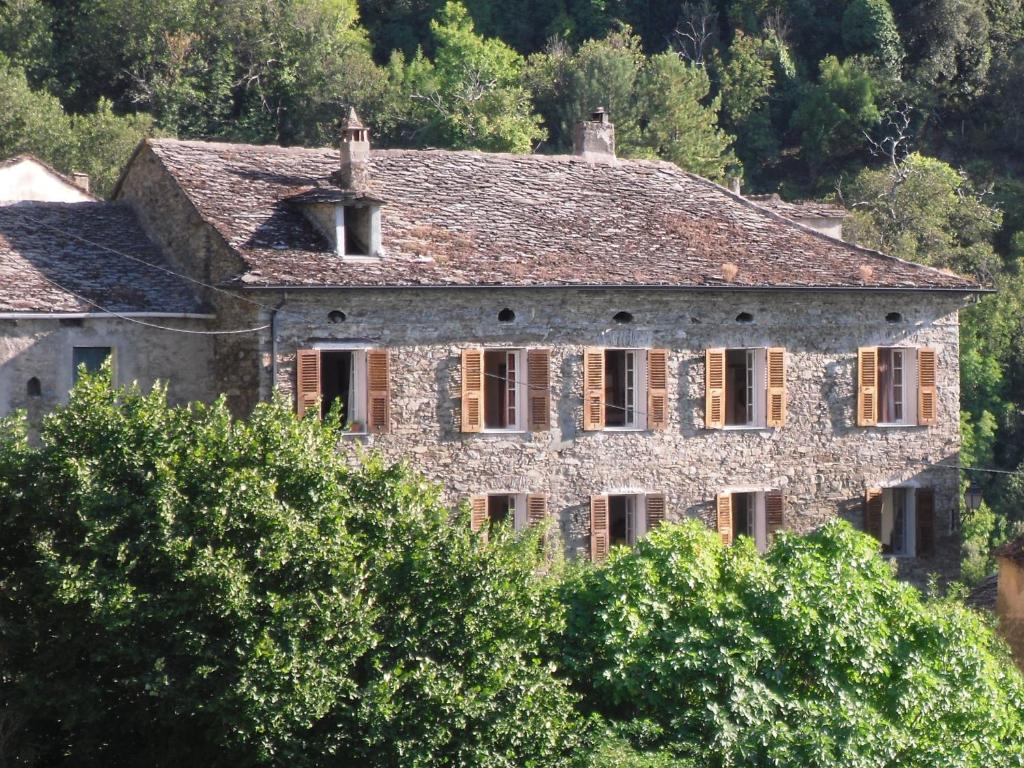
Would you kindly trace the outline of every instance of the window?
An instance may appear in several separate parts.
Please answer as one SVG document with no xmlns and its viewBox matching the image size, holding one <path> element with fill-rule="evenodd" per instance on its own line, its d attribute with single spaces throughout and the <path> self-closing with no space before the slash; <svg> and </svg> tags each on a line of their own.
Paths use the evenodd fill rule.
<svg viewBox="0 0 1024 768">
<path fill-rule="evenodd" d="M 937 400 L 936 391 L 936 351 L 931 348 L 865 347 L 858 350 L 857 424 L 861 426 L 925 425 L 934 423 Z"/>
<path fill-rule="evenodd" d="M 523 369 L 523 350 L 485 350 L 484 355 L 484 379 L 483 383 L 484 401 L 484 430 L 496 430 L 520 431 L 524 428 L 522 418 L 524 410 L 525 382 L 522 377 Z"/>
<path fill-rule="evenodd" d="M 469 433 L 482 432 L 499 432 L 542 431 L 550 428 L 550 349 L 497 349 L 469 348 L 462 350 L 462 377 L 461 431 Z"/>
<path fill-rule="evenodd" d="M 337 402 L 340 411 L 341 424 L 347 433 L 384 433 L 390 428 L 389 356 L 387 350 L 326 346 L 322 349 L 299 349 L 296 356 L 296 405 L 298 413 L 303 415 L 314 407 L 322 419 Z"/>
<path fill-rule="evenodd" d="M 542 522 L 547 516 L 547 496 L 543 494 L 523 493 L 506 493 L 502 492 L 471 496 L 469 500 L 472 530 L 486 533 L 490 527 L 510 523 L 515 531 L 521 531 L 530 526 Z"/>
<path fill-rule="evenodd" d="M 758 428 L 783 426 L 786 414 L 785 350 L 781 348 L 750 348 L 746 349 L 709 349 L 706 353 L 706 402 L 705 423 L 708 428 Z"/>
<path fill-rule="evenodd" d="M 77 384 L 80 373 L 80 366 L 84 366 L 86 371 L 91 374 L 100 371 L 103 365 L 112 355 L 112 348 L 108 346 L 97 347 L 73 347 L 72 357 L 73 369 L 72 381 Z"/>
<path fill-rule="evenodd" d="M 667 380 L 668 374 L 668 351 L 661 349 L 617 349 L 587 348 L 584 354 L 584 385 L 583 430 L 617 429 L 623 430 L 664 429 L 668 420 Z"/>
<path fill-rule="evenodd" d="M 642 429 L 646 426 L 646 357 L 642 350 L 604 350 L 605 388 L 605 428 Z"/>
<path fill-rule="evenodd" d="M 365 431 L 366 399 L 365 383 L 366 377 L 366 350 L 323 350 L 321 354 L 320 386 L 321 390 L 321 417 L 325 417 L 336 403 L 340 410 L 340 421 L 345 431 L 357 433 Z"/>
<path fill-rule="evenodd" d="M 591 496 L 591 558 L 596 561 L 604 560 L 611 546 L 633 546 L 639 538 L 664 521 L 666 508 L 665 495 L 660 493 L 641 494 L 629 493 L 625 494 L 604 494 Z"/>
<path fill-rule="evenodd" d="M 725 544 L 730 545 L 738 536 L 747 536 L 753 539 L 758 552 L 766 551 L 773 535 L 784 528 L 784 497 L 781 491 L 735 491 L 721 494 L 717 497 L 717 528 Z"/>
<path fill-rule="evenodd" d="M 865 530 L 879 541 L 883 554 L 899 557 L 929 557 L 934 553 L 935 533 L 935 491 L 930 488 L 892 487 L 868 489 L 865 499 Z"/>
</svg>

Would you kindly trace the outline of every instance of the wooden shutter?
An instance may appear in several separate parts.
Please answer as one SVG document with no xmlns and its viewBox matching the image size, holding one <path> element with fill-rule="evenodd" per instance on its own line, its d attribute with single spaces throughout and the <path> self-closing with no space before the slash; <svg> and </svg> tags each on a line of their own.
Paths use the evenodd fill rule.
<svg viewBox="0 0 1024 768">
<path fill-rule="evenodd" d="M 478 532 L 482 530 L 486 530 L 488 520 L 487 499 L 487 495 L 474 495 L 469 498 L 470 511 L 471 515 L 470 520 L 472 530 Z"/>
<path fill-rule="evenodd" d="M 785 423 L 787 411 L 786 384 L 786 354 L 784 348 L 768 348 L 766 354 L 767 402 L 767 411 L 766 426 L 771 427 L 782 427 Z"/>
<path fill-rule="evenodd" d="M 646 530 L 649 532 L 664 522 L 666 511 L 666 502 L 664 493 L 647 494 L 645 501 L 646 515 Z"/>
<path fill-rule="evenodd" d="M 550 409 L 551 405 L 550 386 L 550 349 L 529 349 L 527 355 L 528 399 L 529 431 L 545 431 L 550 429 Z"/>
<path fill-rule="evenodd" d="M 299 349 L 296 355 L 296 409 L 299 416 L 304 415 L 311 408 L 319 409 L 321 392 L 320 351 L 312 349 Z M 317 416 L 319 417 L 319 410 L 317 410 Z"/>
<path fill-rule="evenodd" d="M 732 544 L 733 538 L 732 499 L 731 494 L 718 494 L 716 501 L 716 526 L 724 545 L 728 546 Z"/>
<path fill-rule="evenodd" d="M 584 398 L 583 429 L 587 431 L 602 430 L 605 425 L 605 383 L 604 350 L 600 348 L 587 348 L 584 352 Z"/>
<path fill-rule="evenodd" d="M 609 501 L 607 495 L 592 495 L 591 500 L 591 559 L 595 562 L 601 562 L 607 557 L 609 548 Z"/>
<path fill-rule="evenodd" d="M 865 532 L 880 541 L 882 537 L 882 521 L 883 493 L 882 489 L 876 488 L 871 488 L 866 491 L 865 502 Z"/>
<path fill-rule="evenodd" d="M 782 491 L 767 491 L 764 498 L 765 504 L 766 532 L 770 542 L 772 538 L 776 533 L 784 528 L 784 496 Z"/>
<path fill-rule="evenodd" d="M 647 427 L 652 430 L 660 430 L 666 428 L 668 421 L 667 376 L 668 356 L 667 349 L 652 349 L 647 352 L 648 399 L 647 410 Z"/>
<path fill-rule="evenodd" d="M 725 427 L 725 349 L 707 349 L 706 354 L 706 369 L 706 392 L 705 427 L 709 429 L 721 428 Z"/>
<path fill-rule="evenodd" d="M 918 348 L 918 425 L 930 425 L 935 423 L 937 407 L 936 382 L 936 353 L 935 348 Z"/>
<path fill-rule="evenodd" d="M 927 558 L 934 554 L 935 534 L 935 514 L 934 491 L 930 488 L 918 488 L 916 492 L 916 556 Z"/>
<path fill-rule="evenodd" d="M 547 518 L 548 512 L 548 502 L 546 494 L 528 494 L 526 500 L 527 526 L 534 526 L 542 523 Z"/>
<path fill-rule="evenodd" d="M 858 351 L 857 426 L 874 426 L 877 422 L 877 360 L 878 352 L 877 347 L 861 347 Z"/>
<path fill-rule="evenodd" d="M 390 431 L 390 389 L 389 358 L 388 349 L 373 349 L 366 352 L 367 429 L 371 433 L 386 433 Z"/>
<path fill-rule="evenodd" d="M 462 350 L 462 409 L 461 432 L 481 432 L 484 427 L 484 352 L 482 348 L 471 348 Z"/>
</svg>

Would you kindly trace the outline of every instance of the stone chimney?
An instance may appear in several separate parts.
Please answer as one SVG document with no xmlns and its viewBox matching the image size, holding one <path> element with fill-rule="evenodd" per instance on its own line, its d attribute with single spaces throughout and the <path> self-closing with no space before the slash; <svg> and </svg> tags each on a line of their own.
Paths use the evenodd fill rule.
<svg viewBox="0 0 1024 768">
<path fill-rule="evenodd" d="M 369 185 L 369 171 L 370 149 L 368 130 L 359 119 L 354 108 L 350 108 L 348 115 L 341 125 L 340 168 L 337 180 L 343 190 L 361 193 L 365 193 Z"/>
<path fill-rule="evenodd" d="M 90 176 L 83 172 L 73 171 L 71 174 L 71 180 L 78 188 L 87 193 L 91 193 L 91 187 Z"/>
<path fill-rule="evenodd" d="M 615 141 L 614 126 L 610 121 L 609 116 L 604 107 L 597 107 L 592 113 L 589 120 L 585 120 L 577 123 L 574 135 L 574 154 L 593 161 L 606 161 L 615 159 Z"/>
</svg>

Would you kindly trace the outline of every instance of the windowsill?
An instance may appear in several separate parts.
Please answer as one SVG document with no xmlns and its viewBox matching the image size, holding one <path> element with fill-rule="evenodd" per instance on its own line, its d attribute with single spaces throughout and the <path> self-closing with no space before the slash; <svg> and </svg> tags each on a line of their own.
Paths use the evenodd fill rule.
<svg viewBox="0 0 1024 768">
<path fill-rule="evenodd" d="M 525 429 L 517 427 L 513 428 L 485 428 L 478 433 L 480 434 L 522 434 L 528 432 Z"/>
<path fill-rule="evenodd" d="M 647 428 L 643 426 L 614 426 L 610 427 L 606 426 L 600 431 L 609 432 L 642 432 L 647 431 Z"/>
<path fill-rule="evenodd" d="M 370 434 L 368 431 L 364 430 L 362 431 L 343 431 L 340 433 L 342 437 L 364 437 Z"/>
<path fill-rule="evenodd" d="M 773 428 L 762 425 L 726 425 L 721 428 L 724 431 L 767 431 Z"/>
<path fill-rule="evenodd" d="M 367 262 L 376 263 L 382 261 L 382 257 L 380 256 L 351 254 L 353 255 L 346 254 L 341 256 L 342 260 L 346 262 Z"/>
<path fill-rule="evenodd" d="M 876 423 L 874 426 L 881 428 L 890 428 L 913 427 L 918 426 L 918 424 L 909 422 L 888 422 L 886 423 Z"/>
</svg>

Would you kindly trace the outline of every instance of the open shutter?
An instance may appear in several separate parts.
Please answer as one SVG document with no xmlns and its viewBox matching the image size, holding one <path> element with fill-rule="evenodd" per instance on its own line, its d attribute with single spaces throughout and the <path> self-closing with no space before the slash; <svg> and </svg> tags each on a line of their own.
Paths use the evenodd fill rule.
<svg viewBox="0 0 1024 768">
<path fill-rule="evenodd" d="M 601 562 L 607 557 L 609 546 L 609 501 L 607 495 L 592 495 L 591 500 L 591 559 L 595 562 Z"/>
<path fill-rule="evenodd" d="M 480 348 L 471 348 L 462 350 L 462 409 L 461 432 L 479 432 L 483 430 L 484 422 L 484 370 L 484 351 Z"/>
<path fill-rule="evenodd" d="M 311 408 L 318 409 L 321 396 L 320 351 L 311 349 L 299 349 L 296 356 L 296 409 L 299 416 L 303 415 Z"/>
<path fill-rule="evenodd" d="M 767 491 L 764 498 L 765 504 L 766 532 L 770 542 L 775 534 L 779 531 L 784 529 L 784 496 L 782 491 Z"/>
<path fill-rule="evenodd" d="M 732 509 L 732 498 L 731 494 L 719 494 L 716 500 L 716 526 L 723 543 L 727 546 L 731 545 L 733 540 Z"/>
<path fill-rule="evenodd" d="M 927 347 L 918 349 L 918 425 L 930 425 L 935 423 L 937 406 L 936 383 L 936 349 Z"/>
<path fill-rule="evenodd" d="M 550 408 L 551 404 L 550 389 L 550 349 L 530 349 L 527 354 L 528 398 L 529 431 L 545 431 L 550 429 Z"/>
<path fill-rule="evenodd" d="M 857 426 L 874 426 L 877 422 L 877 347 L 861 347 L 858 351 Z"/>
<path fill-rule="evenodd" d="M 471 517 L 470 519 L 472 531 L 478 531 L 485 530 L 488 518 L 487 507 L 487 495 L 475 495 L 470 497 L 469 501 Z"/>
<path fill-rule="evenodd" d="M 652 430 L 660 430 L 666 428 L 668 421 L 667 376 L 668 356 L 667 349 L 650 349 L 647 354 L 648 388 L 647 421 L 647 427 Z"/>
<path fill-rule="evenodd" d="M 587 431 L 602 430 L 605 425 L 605 387 L 604 350 L 600 348 L 587 348 L 584 352 L 584 398 L 583 429 Z"/>
<path fill-rule="evenodd" d="M 882 489 L 874 488 L 866 490 L 865 503 L 865 532 L 880 541 L 882 537 L 882 523 L 883 493 Z"/>
<path fill-rule="evenodd" d="M 390 431 L 390 390 L 389 357 L 387 349 L 374 349 L 368 351 L 366 359 L 367 429 L 370 433 L 386 433 Z"/>
<path fill-rule="evenodd" d="M 649 532 L 664 522 L 666 510 L 666 504 L 665 495 L 661 493 L 647 494 L 645 501 L 646 515 L 646 530 Z"/>
<path fill-rule="evenodd" d="M 721 428 L 725 427 L 725 349 L 707 349 L 706 354 L 705 377 L 706 394 L 705 427 L 709 429 Z"/>
<path fill-rule="evenodd" d="M 934 554 L 935 534 L 935 514 L 934 491 L 930 488 L 918 488 L 916 492 L 916 556 L 927 558 Z"/>
<path fill-rule="evenodd" d="M 767 403 L 767 416 L 766 423 L 768 427 L 781 427 L 785 424 L 787 410 L 786 393 L 786 374 L 785 370 L 786 358 L 785 348 L 768 348 L 766 353 Z"/>
<path fill-rule="evenodd" d="M 548 502 L 546 494 L 528 494 L 526 499 L 527 525 L 531 527 L 540 524 L 547 518 L 548 512 Z"/>
</svg>

